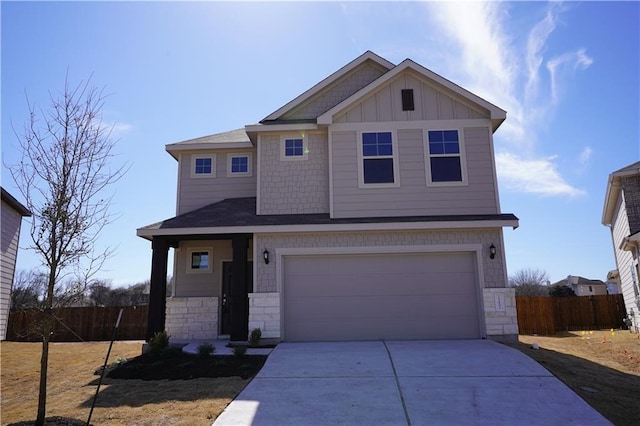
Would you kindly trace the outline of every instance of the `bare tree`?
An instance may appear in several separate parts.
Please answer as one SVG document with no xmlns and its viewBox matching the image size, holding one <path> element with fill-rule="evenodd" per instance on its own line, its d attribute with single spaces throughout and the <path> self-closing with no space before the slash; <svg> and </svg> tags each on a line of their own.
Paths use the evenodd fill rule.
<svg viewBox="0 0 640 426">
<path fill-rule="evenodd" d="M 11 309 L 26 308 L 36 308 L 42 306 L 45 299 L 46 275 L 40 272 L 31 270 L 21 270 L 16 273 L 11 294 Z"/>
<path fill-rule="evenodd" d="M 509 286 L 514 287 L 516 291 L 516 296 L 549 296 L 548 282 L 549 278 L 547 272 L 539 269 L 526 268 L 517 271 L 509 277 Z"/>
<path fill-rule="evenodd" d="M 66 278 L 72 277 L 73 285 L 64 291 L 80 292 L 91 276 L 97 272 L 110 253 L 109 249 L 97 250 L 96 243 L 101 230 L 114 219 L 108 212 L 111 195 L 104 192 L 125 173 L 124 165 L 111 169 L 114 152 L 115 142 L 111 137 L 111 129 L 103 125 L 101 115 L 105 97 L 102 90 L 90 86 L 90 79 L 71 88 L 67 78 L 63 92 L 55 96 L 50 94 L 51 105 L 47 111 L 37 108 L 27 100 L 29 116 L 22 133 L 14 130 L 22 152 L 21 162 L 8 168 L 29 209 L 33 213 L 30 234 L 33 243 L 28 247 L 39 256 L 47 278 L 42 327 L 42 348 L 38 410 L 36 424 L 41 425 L 45 422 L 48 355 L 50 335 L 54 319 L 51 314 L 57 289 Z"/>
</svg>

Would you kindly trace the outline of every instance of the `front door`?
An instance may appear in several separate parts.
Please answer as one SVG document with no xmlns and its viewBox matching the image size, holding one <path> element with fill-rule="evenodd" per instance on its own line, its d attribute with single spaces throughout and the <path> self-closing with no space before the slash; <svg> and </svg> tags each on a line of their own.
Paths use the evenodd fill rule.
<svg viewBox="0 0 640 426">
<path fill-rule="evenodd" d="M 233 262 L 223 262 L 222 267 L 222 285 L 221 306 L 220 335 L 226 335 L 230 334 L 231 314 L 232 289 L 231 285 L 232 279 L 232 266 Z M 247 292 L 249 293 L 253 292 L 253 280 L 252 263 L 250 260 L 247 264 Z"/>
</svg>

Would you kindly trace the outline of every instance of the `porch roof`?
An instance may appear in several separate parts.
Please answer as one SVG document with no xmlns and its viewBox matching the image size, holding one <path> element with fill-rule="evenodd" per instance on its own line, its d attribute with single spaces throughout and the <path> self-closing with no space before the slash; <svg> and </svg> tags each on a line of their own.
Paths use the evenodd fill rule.
<svg viewBox="0 0 640 426">
<path fill-rule="evenodd" d="M 226 199 L 203 207 L 138 229 L 136 235 L 149 239 L 162 236 L 176 236 L 248 233 L 259 232 L 298 232 L 380 230 L 466 228 L 476 227 L 481 228 L 510 226 L 516 229 L 519 225 L 518 218 L 512 214 L 468 215 L 413 216 L 391 217 L 367 217 L 331 219 L 328 213 L 312 214 L 256 215 L 256 197 Z"/>
</svg>

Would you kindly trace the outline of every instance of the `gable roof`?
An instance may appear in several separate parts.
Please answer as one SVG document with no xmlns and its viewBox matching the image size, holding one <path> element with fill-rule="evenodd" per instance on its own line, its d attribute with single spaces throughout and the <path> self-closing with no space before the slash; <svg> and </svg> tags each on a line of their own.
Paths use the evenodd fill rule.
<svg viewBox="0 0 640 426">
<path fill-rule="evenodd" d="M 237 129 L 230 131 L 224 132 L 166 145 L 165 149 L 177 160 L 178 153 L 186 151 L 233 148 L 251 148 L 253 146 L 249 137 L 244 129 Z"/>
<path fill-rule="evenodd" d="M 348 74 L 368 61 L 370 61 L 384 70 L 390 70 L 396 66 L 387 60 L 370 51 L 366 52 L 347 64 L 300 95 L 263 119 L 260 123 L 265 124 L 271 122 L 276 122 L 285 114 L 306 102 Z"/>
<path fill-rule="evenodd" d="M 30 217 L 32 214 L 30 210 L 25 206 L 21 203 L 7 191 L 3 188 L 0 188 L 1 192 L 1 200 L 5 202 L 22 216 Z"/>
<path fill-rule="evenodd" d="M 361 100 L 372 91 L 379 88 L 406 70 L 410 69 L 418 73 L 437 84 L 470 102 L 488 111 L 491 120 L 493 124 L 492 128 L 494 132 L 502 123 L 506 118 L 506 111 L 485 100 L 417 63 L 409 59 L 405 59 L 403 62 L 379 78 L 352 95 L 318 117 L 317 124 L 331 124 L 335 115 L 347 108 L 352 104 Z"/>
<path fill-rule="evenodd" d="M 550 286 L 583 286 L 587 285 L 594 286 L 602 286 L 607 285 L 603 281 L 599 280 L 593 280 L 589 279 L 579 276 L 571 276 L 573 282 L 569 282 L 569 277 L 554 283 Z"/>
<path fill-rule="evenodd" d="M 609 175 L 605 197 L 601 223 L 606 226 L 613 224 L 612 223 L 614 211 L 621 191 L 620 183 L 621 177 L 631 176 L 640 174 L 640 161 L 638 161 L 614 172 Z"/>
</svg>

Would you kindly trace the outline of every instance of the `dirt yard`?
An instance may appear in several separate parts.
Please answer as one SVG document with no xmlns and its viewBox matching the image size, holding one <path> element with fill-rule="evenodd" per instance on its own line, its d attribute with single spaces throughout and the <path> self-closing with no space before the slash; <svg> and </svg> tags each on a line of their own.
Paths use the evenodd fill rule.
<svg viewBox="0 0 640 426">
<path fill-rule="evenodd" d="M 637 424 L 640 417 L 640 405 L 638 401 L 640 397 L 640 335 L 620 330 L 591 331 L 560 333 L 556 337 L 534 336 L 520 336 L 520 343 L 514 346 L 541 364 L 571 388 L 615 425 L 628 425 Z M 532 344 L 537 344 L 539 349 L 533 349 Z"/>
<path fill-rule="evenodd" d="M 183 425 L 209 425 L 249 382 L 238 377 L 202 378 L 190 380 L 167 380 L 153 381 L 104 379 L 90 423 L 97 425 L 156 425 L 160 424 Z M 93 343 L 52 343 L 50 347 L 47 412 L 47 417 L 59 416 L 80 419 L 86 423 L 99 378 L 94 371 L 103 365 L 109 343 Z M 0 376 L 1 408 L 0 419 L 2 425 L 23 421 L 32 421 L 36 418 L 41 343 L 27 343 L 2 342 L 0 346 L 1 365 Z M 112 362 L 120 358 L 132 358 L 141 354 L 141 342 L 116 342 L 108 360 Z"/>
</svg>

